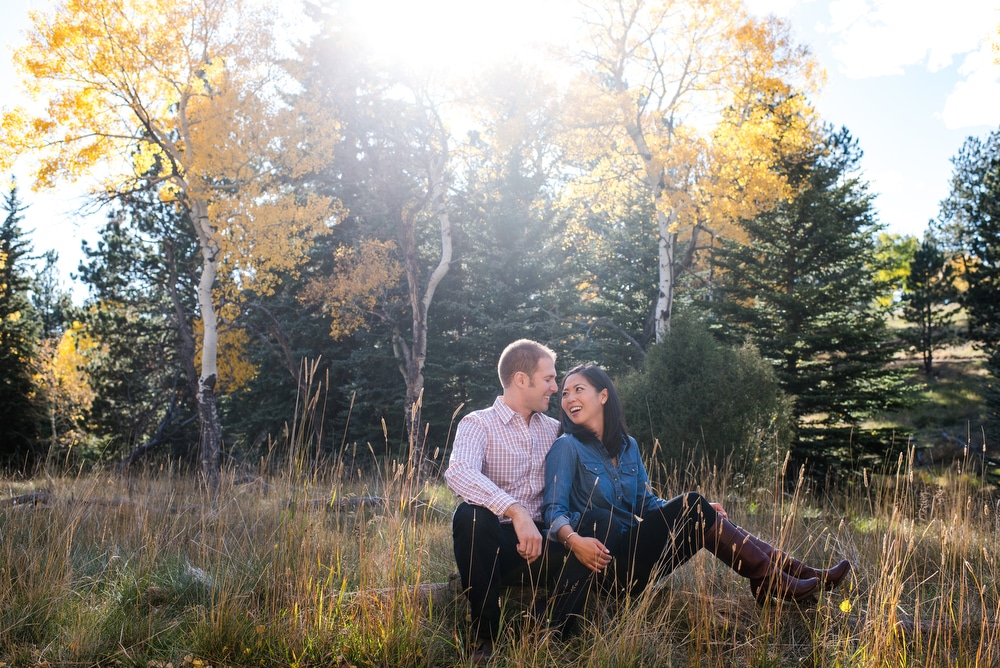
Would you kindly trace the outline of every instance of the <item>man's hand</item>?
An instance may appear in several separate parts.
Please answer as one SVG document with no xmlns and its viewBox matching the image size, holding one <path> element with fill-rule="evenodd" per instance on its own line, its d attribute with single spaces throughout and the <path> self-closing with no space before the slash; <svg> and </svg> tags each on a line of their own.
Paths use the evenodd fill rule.
<svg viewBox="0 0 1000 668">
<path fill-rule="evenodd" d="M 728 515 L 721 504 L 713 502 L 709 504 L 714 508 L 721 518 L 728 519 Z"/>
<path fill-rule="evenodd" d="M 511 518 L 518 541 L 517 549 L 519 554 L 530 564 L 538 558 L 542 552 L 543 539 L 531 516 L 524 507 L 519 504 L 515 504 L 506 510 L 505 515 Z"/>
</svg>

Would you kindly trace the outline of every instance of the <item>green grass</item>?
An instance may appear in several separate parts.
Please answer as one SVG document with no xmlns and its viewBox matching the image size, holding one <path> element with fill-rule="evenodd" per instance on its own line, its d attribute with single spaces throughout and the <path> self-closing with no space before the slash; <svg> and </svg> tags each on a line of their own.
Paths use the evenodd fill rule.
<svg viewBox="0 0 1000 668">
<path fill-rule="evenodd" d="M 985 411 L 983 393 L 986 376 L 984 355 L 971 344 L 963 343 L 935 351 L 932 374 L 925 374 L 920 356 L 909 353 L 895 363 L 912 370 L 908 382 L 914 392 L 913 401 L 905 409 L 881 415 L 864 426 L 896 429 L 918 448 L 916 457 L 918 465 L 947 465 L 964 456 L 966 446 L 982 452 L 984 444 L 982 426 L 985 422 Z M 995 456 L 996 444 L 986 443 L 988 455 Z"/>
</svg>

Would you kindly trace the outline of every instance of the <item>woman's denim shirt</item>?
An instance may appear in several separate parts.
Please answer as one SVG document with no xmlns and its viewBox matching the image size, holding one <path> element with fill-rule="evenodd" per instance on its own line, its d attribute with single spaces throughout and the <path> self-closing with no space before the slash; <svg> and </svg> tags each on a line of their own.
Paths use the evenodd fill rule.
<svg viewBox="0 0 1000 668">
<path fill-rule="evenodd" d="M 591 509 L 611 510 L 613 518 L 618 521 L 624 530 L 637 524 L 645 513 L 660 506 L 662 502 L 650 489 L 647 472 L 642 462 L 636 440 L 629 435 L 620 453 L 616 467 L 604 446 L 596 437 L 582 441 L 573 435 L 565 434 L 555 441 L 546 457 L 545 482 L 542 511 L 544 520 L 549 526 L 549 538 L 556 541 L 558 529 L 567 524 L 577 530 L 584 511 Z"/>
</svg>

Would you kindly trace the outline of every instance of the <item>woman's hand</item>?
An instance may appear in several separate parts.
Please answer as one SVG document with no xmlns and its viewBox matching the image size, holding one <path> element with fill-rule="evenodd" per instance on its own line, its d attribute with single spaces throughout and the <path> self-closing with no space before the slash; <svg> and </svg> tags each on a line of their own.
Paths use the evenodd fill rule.
<svg viewBox="0 0 1000 668">
<path fill-rule="evenodd" d="M 602 572 L 612 560 L 612 555 L 602 542 L 595 538 L 585 537 L 578 534 L 572 534 L 568 542 L 568 548 L 580 563 L 596 573 Z"/>
<path fill-rule="evenodd" d="M 728 520 L 728 515 L 721 504 L 712 502 L 709 504 L 715 509 L 719 516 L 724 519 Z"/>
</svg>

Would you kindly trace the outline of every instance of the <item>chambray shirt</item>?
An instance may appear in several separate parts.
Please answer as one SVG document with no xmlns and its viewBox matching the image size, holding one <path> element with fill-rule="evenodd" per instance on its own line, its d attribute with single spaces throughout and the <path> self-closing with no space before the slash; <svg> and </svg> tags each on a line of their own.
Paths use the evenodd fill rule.
<svg viewBox="0 0 1000 668">
<path fill-rule="evenodd" d="M 660 507 L 664 502 L 651 491 L 647 472 L 642 462 L 636 440 L 629 435 L 620 453 L 616 467 L 604 446 L 596 437 L 583 441 L 572 435 L 564 434 L 552 446 L 545 459 L 545 487 L 542 509 L 544 521 L 549 524 L 549 539 L 558 541 L 557 532 L 562 526 L 569 525 L 576 530 L 585 511 L 593 508 L 611 510 L 613 518 L 619 522 L 624 530 L 637 524 L 645 513 Z"/>
</svg>

